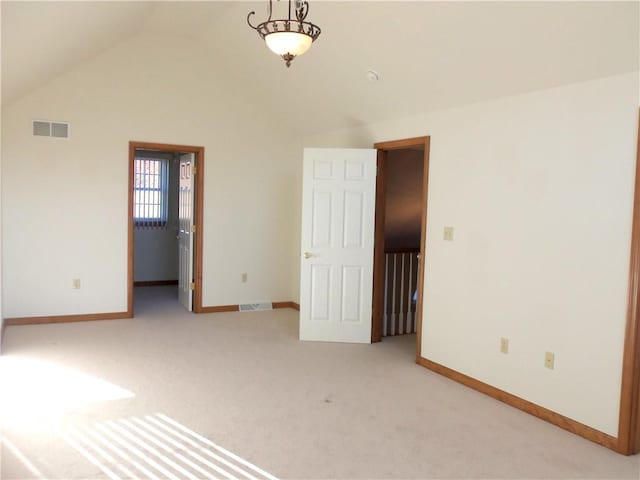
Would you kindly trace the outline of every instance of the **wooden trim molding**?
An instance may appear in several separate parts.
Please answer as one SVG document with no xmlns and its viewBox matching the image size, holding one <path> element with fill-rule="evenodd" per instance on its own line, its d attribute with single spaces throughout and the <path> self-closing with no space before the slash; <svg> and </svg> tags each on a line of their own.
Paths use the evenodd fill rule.
<svg viewBox="0 0 640 480">
<path fill-rule="evenodd" d="M 3 347 L 4 337 L 7 325 L 6 320 L 4 320 L 3 319 L 2 324 L 0 327 L 0 355 L 2 355 L 3 349 Z"/>
<path fill-rule="evenodd" d="M 64 323 L 86 321 L 111 320 L 132 318 L 131 312 L 111 312 L 109 313 L 79 314 L 71 315 L 48 316 L 22 317 L 6 318 L 4 321 L 7 326 L 29 325 L 53 323 Z"/>
<path fill-rule="evenodd" d="M 134 193 L 135 171 L 135 151 L 137 146 L 136 142 L 129 142 L 128 189 L 128 212 L 127 219 L 128 223 L 127 254 L 127 311 L 129 316 L 133 318 L 134 312 L 134 299 L 133 295 L 134 277 L 134 222 Z"/>
<path fill-rule="evenodd" d="M 134 317 L 127 311 L 118 312 L 69 315 L 49 316 L 27 317 L 21 317 L 5 318 L 2 327 L 4 335 L 4 329 L 8 326 L 15 326 L 54 323 L 64 323 L 88 321 L 127 319 Z M 202 307 L 198 313 L 214 313 L 239 311 L 239 305 L 227 305 Z M 285 302 L 273 302 L 272 304 L 274 309 L 290 308 L 299 311 L 300 307 L 298 303 L 290 301 Z"/>
<path fill-rule="evenodd" d="M 195 176 L 195 207 L 194 222 L 197 226 L 195 234 L 194 245 L 194 252 L 193 271 L 195 287 L 193 297 L 193 311 L 198 314 L 202 306 L 203 262 L 203 238 L 204 214 L 203 210 L 204 206 L 204 184 L 205 162 L 204 147 L 194 147 L 194 151 L 196 160 L 195 162 L 197 170 Z"/>
<path fill-rule="evenodd" d="M 179 281 L 177 280 L 155 280 L 153 281 L 134 281 L 134 286 L 136 287 L 159 286 L 163 286 L 178 285 Z"/>
<path fill-rule="evenodd" d="M 133 318 L 134 256 L 134 223 L 133 219 L 134 201 L 133 191 L 135 150 L 139 149 L 175 152 L 194 153 L 196 170 L 195 179 L 195 202 L 194 223 L 197 227 L 195 233 L 193 259 L 194 268 L 193 272 L 195 286 L 193 296 L 193 311 L 197 313 L 203 312 L 202 308 L 202 269 L 203 247 L 203 217 L 204 181 L 204 147 L 169 144 L 129 141 L 129 150 L 128 219 L 128 279 L 127 308 Z"/>
<path fill-rule="evenodd" d="M 624 346 L 618 436 L 620 453 L 628 455 L 640 453 L 640 322 L 639 318 L 640 312 L 640 114 L 639 116 L 636 161 L 635 185 L 632 220 L 632 226 L 627 315 Z"/>
<path fill-rule="evenodd" d="M 274 309 L 289 308 L 299 311 L 300 307 L 298 303 L 290 301 L 286 301 L 288 302 L 273 302 L 272 305 Z"/>
<path fill-rule="evenodd" d="M 239 305 L 235 304 L 236 305 L 231 305 L 209 306 L 204 306 L 199 309 L 196 313 L 213 313 L 228 312 L 232 312 L 239 311 Z"/>
<path fill-rule="evenodd" d="M 426 148 L 428 147 L 430 136 L 424 136 L 422 137 L 416 137 L 399 140 L 379 142 L 374 144 L 374 148 L 380 150 L 387 150 L 385 151 L 393 150 L 411 148 L 418 148 L 423 146 Z"/>
<path fill-rule="evenodd" d="M 385 225 L 386 203 L 386 173 L 387 151 L 378 148 L 377 155 L 377 166 L 374 231 L 374 256 L 373 277 L 371 343 L 381 342 L 383 331 L 385 268 Z"/>
<path fill-rule="evenodd" d="M 423 314 L 424 281 L 425 273 L 427 223 L 428 201 L 429 168 L 430 152 L 430 137 L 424 137 L 424 164 L 422 194 L 423 194 L 422 205 L 421 228 L 421 239 L 419 264 L 418 287 L 418 296 L 416 308 L 417 313 L 416 340 L 416 358 L 421 358 L 422 332 L 423 322 L 422 318 Z"/>
<path fill-rule="evenodd" d="M 557 413 L 499 389 L 437 363 L 424 358 L 419 358 L 417 363 L 428 369 L 491 397 L 518 409 L 535 416 L 589 440 L 618 452 L 618 439 Z"/>
</svg>

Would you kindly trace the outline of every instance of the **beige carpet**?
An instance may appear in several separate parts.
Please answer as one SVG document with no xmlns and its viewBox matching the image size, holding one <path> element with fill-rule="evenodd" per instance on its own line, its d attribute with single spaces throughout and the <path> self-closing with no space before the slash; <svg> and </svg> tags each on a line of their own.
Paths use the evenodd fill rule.
<svg viewBox="0 0 640 480">
<path fill-rule="evenodd" d="M 432 373 L 414 364 L 415 336 L 395 337 L 373 346 L 298 342 L 298 315 L 294 310 L 198 315 L 185 313 L 176 302 L 175 288 L 149 287 L 136 291 L 136 319 L 7 328 L 4 355 L 0 360 L 0 414 L 3 420 L 2 479 L 44 478 L 49 479 L 161 479 L 238 478 L 243 479 L 310 478 L 473 478 L 640 479 L 640 457 L 624 457 Z"/>
</svg>

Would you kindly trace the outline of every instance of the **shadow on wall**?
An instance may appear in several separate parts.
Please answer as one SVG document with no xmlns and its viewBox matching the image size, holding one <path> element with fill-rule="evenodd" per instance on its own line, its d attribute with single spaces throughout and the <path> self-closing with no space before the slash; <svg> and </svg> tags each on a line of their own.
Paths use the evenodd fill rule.
<svg viewBox="0 0 640 480">
<path fill-rule="evenodd" d="M 386 178 L 385 233 L 385 251 L 407 250 L 414 249 L 419 250 L 421 237 L 422 185 L 424 154 L 422 149 L 403 149 L 389 151 L 387 155 Z"/>
<path fill-rule="evenodd" d="M 384 307 L 382 336 L 400 335 L 417 332 L 416 304 L 418 280 L 419 255 L 421 239 L 424 157 L 424 149 L 394 149 L 387 152 L 386 171 L 385 216 L 385 276 Z"/>
</svg>

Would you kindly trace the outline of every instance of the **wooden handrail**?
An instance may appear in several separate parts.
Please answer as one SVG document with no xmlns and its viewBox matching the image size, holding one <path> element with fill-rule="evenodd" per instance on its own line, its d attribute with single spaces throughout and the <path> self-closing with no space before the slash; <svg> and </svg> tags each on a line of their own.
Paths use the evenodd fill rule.
<svg viewBox="0 0 640 480">
<path fill-rule="evenodd" d="M 417 247 L 415 248 L 407 248 L 385 249 L 385 254 L 404 253 L 419 253 L 420 249 Z"/>
</svg>

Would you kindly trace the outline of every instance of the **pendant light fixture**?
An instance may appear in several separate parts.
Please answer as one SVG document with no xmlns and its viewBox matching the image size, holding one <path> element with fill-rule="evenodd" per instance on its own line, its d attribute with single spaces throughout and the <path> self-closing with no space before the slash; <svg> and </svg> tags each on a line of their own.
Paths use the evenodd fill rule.
<svg viewBox="0 0 640 480">
<path fill-rule="evenodd" d="M 251 28 L 257 31 L 260 36 L 266 43 L 269 49 L 283 58 L 287 67 L 290 67 L 291 61 L 296 57 L 306 52 L 321 33 L 320 28 L 315 24 L 305 21 L 309 8 L 308 1 L 295 0 L 294 14 L 296 18 L 292 18 L 292 0 L 288 0 L 289 13 L 287 19 L 272 19 L 273 8 L 271 0 L 269 0 L 269 15 L 267 20 L 255 26 L 250 21 L 251 16 L 256 13 L 252 10 L 247 17 L 247 22 Z"/>
</svg>

